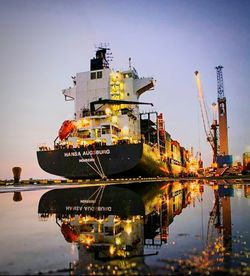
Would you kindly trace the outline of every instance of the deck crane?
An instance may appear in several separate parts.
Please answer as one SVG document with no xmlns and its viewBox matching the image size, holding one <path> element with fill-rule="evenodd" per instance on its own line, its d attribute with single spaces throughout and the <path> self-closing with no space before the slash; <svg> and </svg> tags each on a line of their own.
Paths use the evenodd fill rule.
<svg viewBox="0 0 250 276">
<path fill-rule="evenodd" d="M 213 163 L 216 163 L 216 158 L 218 154 L 218 139 L 217 128 L 218 126 L 216 118 L 214 118 L 212 126 L 210 123 L 208 113 L 205 102 L 204 95 L 200 78 L 200 75 L 198 71 L 195 71 L 196 85 L 197 83 L 199 101 L 200 105 L 201 112 L 203 124 L 207 140 L 211 146 L 212 147 L 213 155 Z"/>
</svg>

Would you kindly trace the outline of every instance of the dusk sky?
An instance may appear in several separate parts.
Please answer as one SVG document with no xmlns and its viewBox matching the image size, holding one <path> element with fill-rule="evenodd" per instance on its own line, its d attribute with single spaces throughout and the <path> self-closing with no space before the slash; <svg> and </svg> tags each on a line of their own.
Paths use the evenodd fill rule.
<svg viewBox="0 0 250 276">
<path fill-rule="evenodd" d="M 0 115 L 2 119 L 0 153 L 1 158 L 0 179 L 12 178 L 12 166 L 22 166 L 22 178 L 56 178 L 40 170 L 35 154 L 39 144 L 46 143 L 52 146 L 62 122 L 67 119 L 73 119 L 73 104 L 64 100 L 61 90 L 72 85 L 71 76 L 78 72 L 89 71 L 89 59 L 94 56 L 95 46 L 102 42 L 109 43 L 114 58 L 110 68 L 118 69 L 128 69 L 128 60 L 131 56 L 132 63 L 141 77 L 154 77 L 157 81 L 155 90 L 143 95 L 141 101 L 154 102 L 154 109 L 164 114 L 167 131 L 187 149 L 194 147 L 194 152 L 201 151 L 205 166 L 212 162 L 212 151 L 205 137 L 198 100 L 194 71 L 200 71 L 205 96 L 208 107 L 217 100 L 217 86 L 215 66 L 223 65 L 224 87 L 227 100 L 229 135 L 229 151 L 235 159 L 241 161 L 243 152 L 250 151 L 250 14 L 250 0 L 227 0 L 139 1 L 44 1 L 0 0 L 0 56 L 1 104 Z"/>
</svg>

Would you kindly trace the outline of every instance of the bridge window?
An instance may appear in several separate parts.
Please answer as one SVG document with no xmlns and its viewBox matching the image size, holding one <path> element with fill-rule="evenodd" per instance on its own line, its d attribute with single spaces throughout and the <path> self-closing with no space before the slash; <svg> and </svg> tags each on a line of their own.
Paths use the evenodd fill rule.
<svg viewBox="0 0 250 276">
<path fill-rule="evenodd" d="M 97 74 L 97 79 L 103 78 L 102 77 L 102 71 L 98 71 Z"/>
<path fill-rule="evenodd" d="M 90 79 L 96 79 L 96 72 L 91 72 Z"/>
<path fill-rule="evenodd" d="M 103 125 L 102 128 L 102 134 L 110 134 L 110 125 Z"/>
</svg>

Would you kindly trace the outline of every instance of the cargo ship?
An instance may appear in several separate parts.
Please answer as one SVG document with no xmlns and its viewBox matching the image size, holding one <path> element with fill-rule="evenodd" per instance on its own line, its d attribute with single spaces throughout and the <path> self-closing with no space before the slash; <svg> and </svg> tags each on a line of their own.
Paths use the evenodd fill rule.
<svg viewBox="0 0 250 276">
<path fill-rule="evenodd" d="M 53 148 L 44 145 L 40 146 L 37 152 L 38 163 L 43 170 L 51 174 L 71 179 L 84 179 L 136 177 L 147 177 L 196 174 L 197 161 L 188 150 L 181 146 L 178 141 L 171 139 L 170 135 L 165 129 L 163 114 L 155 111 L 141 112 L 139 107 L 143 105 L 153 106 L 154 104 L 140 101 L 140 96 L 145 92 L 155 90 L 155 80 L 151 77 L 139 77 L 135 68 L 131 66 L 131 59 L 129 58 L 128 70 L 120 71 L 111 69 L 108 58 L 110 49 L 103 47 L 98 47 L 94 57 L 90 61 L 90 71 L 77 73 L 72 79 L 72 86 L 62 91 L 66 101 L 74 101 L 74 119 L 64 121 L 54 142 Z"/>
</svg>

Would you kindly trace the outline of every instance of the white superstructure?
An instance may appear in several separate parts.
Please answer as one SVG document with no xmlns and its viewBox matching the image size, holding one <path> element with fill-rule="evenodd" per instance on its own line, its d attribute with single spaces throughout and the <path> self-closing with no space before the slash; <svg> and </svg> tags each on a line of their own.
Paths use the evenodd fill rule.
<svg viewBox="0 0 250 276">
<path fill-rule="evenodd" d="M 108 64 L 105 57 L 106 52 L 106 48 L 101 48 L 96 53 L 96 57 L 91 60 L 90 71 L 86 72 L 77 73 L 73 80 L 74 86 L 63 90 L 63 94 L 67 100 L 74 100 L 75 106 L 75 123 L 76 128 L 74 132 L 68 137 L 68 141 L 75 146 L 80 145 L 88 145 L 94 143 L 103 143 L 109 145 L 126 142 L 127 143 L 138 143 L 141 139 L 139 105 L 139 96 L 143 93 L 154 88 L 154 82 L 153 78 L 139 78 L 135 68 L 124 71 L 115 71 L 108 68 Z"/>
</svg>

